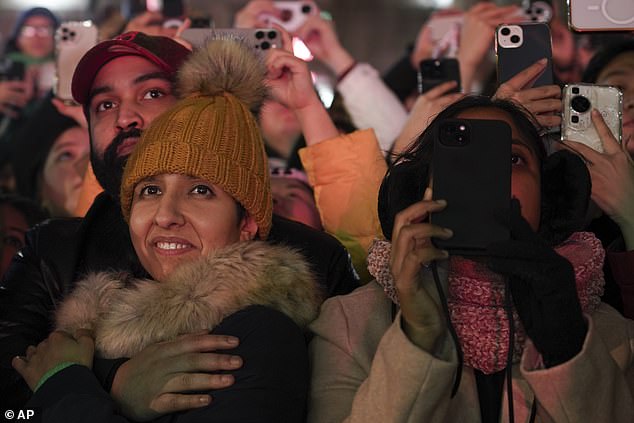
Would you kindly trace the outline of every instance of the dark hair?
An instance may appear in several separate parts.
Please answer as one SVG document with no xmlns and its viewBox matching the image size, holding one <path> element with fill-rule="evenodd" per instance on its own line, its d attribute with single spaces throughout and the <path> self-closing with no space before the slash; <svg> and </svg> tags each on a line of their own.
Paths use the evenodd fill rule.
<svg viewBox="0 0 634 423">
<path fill-rule="evenodd" d="M 432 161 L 434 138 L 439 123 L 449 118 L 453 118 L 464 111 L 475 108 L 493 108 L 508 113 L 519 131 L 529 140 L 534 141 L 533 151 L 542 163 L 546 157 L 546 151 L 539 132 L 539 126 L 530 113 L 517 104 L 505 100 L 493 99 L 483 96 L 468 96 L 454 103 L 438 114 L 418 138 L 411 144 L 409 148 L 399 155 L 387 171 L 380 188 L 378 202 L 378 213 L 383 233 L 386 239 L 391 239 L 395 215 L 401 211 L 421 199 L 425 189 L 429 183 L 429 172 Z"/>
<path fill-rule="evenodd" d="M 592 57 L 585 70 L 582 77 L 582 82 L 589 83 L 595 83 L 601 71 L 614 59 L 622 53 L 630 52 L 634 52 L 634 38 L 630 38 L 619 42 L 611 44 L 609 44 L 603 48 L 599 49 Z"/>
<path fill-rule="evenodd" d="M 59 113 L 51 101 L 53 95 L 49 93 L 37 106 L 31 115 L 19 129 L 14 133 L 9 141 L 12 145 L 11 150 L 13 169 L 16 180 L 16 191 L 23 196 L 37 200 L 40 195 L 41 175 L 47 158 L 57 138 L 67 130 L 78 125 L 74 120 Z"/>
<path fill-rule="evenodd" d="M 33 201 L 27 198 L 11 193 L 0 193 L 0 206 L 7 205 L 12 207 L 23 215 L 29 227 L 31 227 L 46 220 L 49 216 L 45 209 L 41 207 Z"/>
</svg>

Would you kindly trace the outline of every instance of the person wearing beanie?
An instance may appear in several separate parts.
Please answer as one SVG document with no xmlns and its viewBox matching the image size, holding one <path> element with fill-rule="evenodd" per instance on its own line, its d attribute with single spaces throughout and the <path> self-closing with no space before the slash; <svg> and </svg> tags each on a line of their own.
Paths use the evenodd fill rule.
<svg viewBox="0 0 634 423">
<path fill-rule="evenodd" d="M 176 103 L 175 73 L 191 52 L 172 39 L 135 32 L 130 32 L 98 44 L 85 54 L 75 71 L 72 88 L 75 100 L 81 104 L 88 121 L 91 147 L 91 162 L 96 178 L 105 191 L 98 195 L 83 219 L 53 220 L 37 227 L 28 237 L 21 256 L 15 259 L 5 276 L 0 293 L 0 378 L 7 382 L 0 385 L 0 396 L 15 408 L 24 404 L 31 394 L 29 387 L 11 365 L 11 358 L 23 353 L 29 345 L 36 345 L 47 337 L 53 324 L 50 320 L 56 306 L 73 289 L 80 278 L 91 272 L 114 270 L 129 273 L 136 277 L 148 277 L 133 248 L 127 224 L 123 217 L 119 198 L 124 165 L 144 132 L 156 118 Z M 227 380 L 214 372 L 232 372 L 239 357 L 223 351 L 235 347 L 224 336 L 195 334 L 148 347 L 128 360 L 108 360 L 96 357 L 95 370 L 105 390 L 111 394 L 119 408 L 126 417 L 138 420 L 189 408 L 200 398 L 187 383 L 192 380 L 200 381 L 198 392 L 226 385 Z M 329 235 L 273 215 L 266 243 L 293 246 L 309 261 L 317 282 L 329 296 L 350 292 L 358 283 L 345 248 Z M 155 361 L 164 364 L 147 368 L 146 363 Z"/>
<path fill-rule="evenodd" d="M 202 331 L 237 336 L 241 343 L 233 351 L 241 356 L 245 365 L 233 373 L 234 385 L 213 393 L 213 402 L 204 394 L 198 404 L 205 408 L 175 415 L 171 421 L 208 421 L 268 421 L 303 422 L 308 388 L 308 357 L 302 328 L 315 318 L 321 301 L 318 287 L 307 261 L 294 249 L 264 243 L 270 230 L 273 204 L 264 145 L 254 116 L 266 94 L 264 65 L 246 43 L 225 39 L 212 41 L 191 55 L 179 73 L 178 90 L 183 98 L 153 121 L 144 133 L 126 165 L 121 186 L 121 206 L 138 257 L 152 279 L 106 272 L 87 276 L 57 308 L 57 330 L 27 358 L 14 359 L 14 365 L 35 392 L 28 406 L 38 407 L 50 421 L 69 421 L 66 402 L 75 410 L 99 409 L 98 422 L 117 419 L 110 397 L 98 386 L 90 368 L 93 353 L 109 359 L 133 356 L 153 343 L 172 340 L 182 335 Z M 51 354 L 84 330 L 91 330 L 95 347 L 90 336 L 78 336 L 76 352 L 60 360 Z M 90 405 L 68 403 L 73 395 L 100 399 Z"/>
<path fill-rule="evenodd" d="M 523 421 L 631 421 L 634 417 L 634 360 L 634 323 L 601 301 L 604 252 L 598 239 L 582 229 L 590 191 L 590 177 L 581 159 L 565 150 L 547 156 L 533 118 L 513 102 L 468 96 L 444 109 L 387 171 L 378 196 L 378 213 L 385 240 L 375 241 L 368 258 L 368 268 L 376 280 L 347 295 L 326 300 L 317 319 L 310 327 L 314 334 L 310 347 L 312 377 L 307 422 L 379 421 L 490 422 Z M 440 249 L 432 240 L 452 238 L 452 228 L 443 228 L 431 223 L 428 216 L 452 205 L 433 196 L 433 184 L 438 182 L 431 169 L 436 134 L 443 121 L 454 118 L 499 120 L 508 123 L 512 134 L 509 229 L 510 239 L 491 243 L 482 256 L 475 258 Z M 478 226 L 473 216 L 465 215 L 464 220 Z"/>
</svg>

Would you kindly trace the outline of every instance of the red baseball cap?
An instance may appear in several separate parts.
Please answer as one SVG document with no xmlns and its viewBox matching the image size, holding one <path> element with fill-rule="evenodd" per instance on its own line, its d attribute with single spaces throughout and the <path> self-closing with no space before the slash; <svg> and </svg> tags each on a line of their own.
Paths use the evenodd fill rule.
<svg viewBox="0 0 634 423">
<path fill-rule="evenodd" d="M 169 37 L 148 35 L 140 32 L 128 32 L 118 36 L 113 39 L 101 42 L 89 50 L 82 58 L 78 64 L 73 75 L 72 86 L 72 95 L 77 102 L 83 105 L 89 100 L 90 93 L 95 76 L 106 63 L 115 58 L 130 55 L 143 57 L 155 64 L 170 75 L 174 74 L 190 53 L 190 50 Z"/>
</svg>

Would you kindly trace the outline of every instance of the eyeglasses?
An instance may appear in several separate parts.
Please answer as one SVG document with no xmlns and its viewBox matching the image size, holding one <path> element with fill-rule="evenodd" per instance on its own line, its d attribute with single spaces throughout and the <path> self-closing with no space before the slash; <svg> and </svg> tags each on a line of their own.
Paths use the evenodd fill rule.
<svg viewBox="0 0 634 423">
<path fill-rule="evenodd" d="M 53 35 L 53 28 L 50 26 L 36 26 L 26 25 L 21 28 L 20 35 L 26 37 L 33 37 L 37 36 L 42 37 L 49 37 Z"/>
</svg>

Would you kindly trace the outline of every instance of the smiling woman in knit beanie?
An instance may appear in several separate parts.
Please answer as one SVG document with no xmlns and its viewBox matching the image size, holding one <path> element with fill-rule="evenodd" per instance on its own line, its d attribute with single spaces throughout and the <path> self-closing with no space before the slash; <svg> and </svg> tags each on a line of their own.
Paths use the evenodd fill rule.
<svg viewBox="0 0 634 423">
<path fill-rule="evenodd" d="M 175 414 L 174 421 L 269 421 L 304 422 L 308 385 L 308 360 L 303 328 L 316 317 L 321 298 L 312 271 L 299 253 L 283 246 L 274 246 L 264 241 L 271 227 L 272 205 L 268 169 L 261 136 L 254 116 L 267 92 L 264 83 L 266 69 L 255 52 L 238 40 L 212 40 L 193 54 L 183 66 L 178 82 L 182 99 L 158 118 L 145 130 L 124 171 L 120 201 L 137 255 L 152 279 L 138 280 L 126 275 L 106 273 L 88 275 L 61 304 L 56 315 L 57 328 L 72 335 L 82 328 L 92 331 L 95 355 L 106 358 L 133 357 L 149 345 L 202 331 L 238 337 L 239 345 L 229 353 L 242 357 L 243 366 L 218 380 L 211 405 L 209 394 L 203 391 L 191 402 L 204 409 Z M 88 368 L 93 361 L 92 350 L 78 348 L 77 358 L 55 363 L 43 342 L 31 358 L 39 355 L 50 367 L 44 372 L 21 372 L 42 404 L 51 404 L 50 414 L 62 409 L 53 399 L 60 398 L 58 382 L 73 377 L 72 385 L 83 392 L 95 390 L 94 377 Z M 115 407 L 91 405 L 90 412 L 114 413 Z M 198 391 L 209 382 L 192 379 L 191 391 Z M 108 403 L 108 394 L 92 396 Z M 138 419 L 157 418 L 156 411 Z M 85 407 L 80 401 L 72 406 Z"/>
<path fill-rule="evenodd" d="M 194 55 L 183 67 L 178 76 L 178 89 L 183 99 L 174 107 L 159 117 L 143 135 L 138 147 L 131 156 L 124 172 L 121 190 L 122 211 L 125 218 L 129 219 L 134 187 L 141 179 L 164 173 L 184 174 L 199 177 L 219 186 L 239 202 L 256 221 L 260 238 L 266 238 L 271 225 L 272 211 L 272 202 L 266 155 L 259 128 L 254 114 L 258 111 L 267 92 L 263 82 L 266 71 L 264 64 L 245 47 L 238 43 L 227 40 L 218 40 L 207 45 L 207 49 Z M 223 63 L 220 58 L 227 58 Z"/>
</svg>

